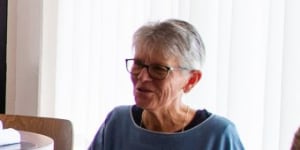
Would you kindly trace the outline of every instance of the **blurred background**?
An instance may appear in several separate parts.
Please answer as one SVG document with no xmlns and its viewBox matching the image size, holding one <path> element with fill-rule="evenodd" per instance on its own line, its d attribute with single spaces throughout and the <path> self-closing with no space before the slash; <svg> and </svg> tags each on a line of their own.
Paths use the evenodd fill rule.
<svg viewBox="0 0 300 150">
<path fill-rule="evenodd" d="M 125 67 L 125 58 L 133 58 L 131 45 L 132 35 L 137 28 L 149 21 L 158 21 L 170 18 L 184 19 L 194 25 L 198 30 L 205 44 L 207 53 L 202 79 L 195 89 L 186 95 L 184 101 L 194 108 L 205 108 L 214 113 L 227 117 L 235 123 L 246 149 L 253 150 L 284 150 L 289 149 L 295 132 L 300 125 L 300 43 L 300 1 L 295 0 L 163 0 L 17 0 L 8 0 L 7 27 L 7 68 L 6 91 L 6 113 L 56 117 L 70 119 L 74 127 L 74 150 L 86 149 L 109 111 L 115 106 L 134 104 L 131 81 Z"/>
</svg>

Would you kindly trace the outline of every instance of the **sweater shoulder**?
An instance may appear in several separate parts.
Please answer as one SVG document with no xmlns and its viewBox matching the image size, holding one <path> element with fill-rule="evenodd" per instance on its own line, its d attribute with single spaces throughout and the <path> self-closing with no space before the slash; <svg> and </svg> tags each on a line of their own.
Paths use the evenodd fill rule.
<svg viewBox="0 0 300 150">
<path fill-rule="evenodd" d="M 130 110 L 132 106 L 130 105 L 122 105 L 114 107 L 112 111 L 120 112 L 124 112 Z"/>
<path fill-rule="evenodd" d="M 212 115 L 210 119 L 211 123 L 222 126 L 234 125 L 234 123 L 230 120 L 222 116 L 217 115 L 213 114 L 215 115 Z"/>
<path fill-rule="evenodd" d="M 132 106 L 130 105 L 120 105 L 122 106 L 118 106 L 114 107 L 112 111 L 110 112 L 113 113 L 120 115 L 128 115 L 130 112 Z"/>
<path fill-rule="evenodd" d="M 215 131 L 223 132 L 229 128 L 235 128 L 235 124 L 230 120 L 222 116 L 216 115 L 217 114 L 212 114 L 209 118 L 204 121 L 201 126 L 205 128 L 209 128 L 214 130 Z"/>
<path fill-rule="evenodd" d="M 115 120 L 118 120 L 127 118 L 127 120 L 129 115 L 130 117 L 130 111 L 132 106 L 128 105 L 120 105 L 122 106 L 117 106 L 112 109 L 108 115 L 106 119 L 106 123 L 107 122 Z"/>
</svg>

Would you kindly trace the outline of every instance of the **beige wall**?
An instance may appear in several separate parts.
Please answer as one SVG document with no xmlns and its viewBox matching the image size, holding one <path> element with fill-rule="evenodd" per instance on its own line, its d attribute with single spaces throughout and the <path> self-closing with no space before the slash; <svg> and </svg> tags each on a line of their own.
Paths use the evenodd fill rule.
<svg viewBox="0 0 300 150">
<path fill-rule="evenodd" d="M 41 45 L 42 7 L 42 0 L 8 0 L 8 29 L 7 62 L 7 108 L 7 113 L 25 114 L 32 115 L 37 115 L 38 96 L 37 89 L 38 89 L 39 67 L 39 61 Z"/>
</svg>

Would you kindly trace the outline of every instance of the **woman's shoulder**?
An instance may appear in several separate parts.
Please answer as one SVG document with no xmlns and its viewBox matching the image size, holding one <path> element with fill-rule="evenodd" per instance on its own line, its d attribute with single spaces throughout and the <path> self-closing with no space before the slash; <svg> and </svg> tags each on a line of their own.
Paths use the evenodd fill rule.
<svg viewBox="0 0 300 150">
<path fill-rule="evenodd" d="M 228 124 L 233 124 L 233 122 L 227 118 L 223 116 L 215 114 L 212 114 L 210 119 L 211 119 L 212 122 L 215 123 L 227 125 Z"/>
<path fill-rule="evenodd" d="M 225 117 L 219 115 L 213 114 L 208 118 L 202 124 L 195 128 L 195 129 L 203 134 L 207 137 L 209 137 L 215 139 L 225 138 L 228 139 L 234 139 L 238 141 L 238 143 L 240 142 L 239 137 L 239 135 L 237 129 L 235 125 L 232 121 Z"/>
<path fill-rule="evenodd" d="M 104 122 L 105 125 L 108 126 L 113 127 L 111 126 L 119 125 L 121 123 L 125 123 L 130 122 L 131 118 L 130 120 L 130 108 L 133 106 L 127 105 L 123 105 L 121 106 L 117 106 L 112 109 L 111 110 L 107 115 Z"/>
<path fill-rule="evenodd" d="M 130 105 L 119 105 L 117 106 L 116 106 L 109 112 L 109 116 L 114 115 L 126 114 L 126 113 L 130 112 L 130 110 L 132 106 Z"/>
<path fill-rule="evenodd" d="M 235 124 L 230 120 L 227 118 L 226 117 L 215 114 L 211 114 L 202 124 L 202 126 L 209 127 L 210 129 L 213 128 L 215 130 L 223 130 L 221 131 L 227 130 L 233 128 L 235 128 Z"/>
<path fill-rule="evenodd" d="M 109 113 L 107 116 L 106 120 L 110 120 L 116 118 L 114 119 L 120 118 L 124 118 L 125 116 L 129 116 L 131 107 L 133 106 L 129 105 L 118 105 L 120 106 L 115 106 Z"/>
<path fill-rule="evenodd" d="M 120 106 L 116 106 L 111 110 L 113 111 L 120 112 L 127 111 L 131 109 L 132 105 L 118 105 Z"/>
</svg>

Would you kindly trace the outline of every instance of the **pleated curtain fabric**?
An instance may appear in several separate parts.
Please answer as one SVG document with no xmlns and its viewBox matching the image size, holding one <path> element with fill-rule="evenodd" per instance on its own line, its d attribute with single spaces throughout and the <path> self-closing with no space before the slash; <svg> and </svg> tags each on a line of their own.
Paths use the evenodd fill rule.
<svg viewBox="0 0 300 150">
<path fill-rule="evenodd" d="M 52 87 L 54 92 L 47 95 L 53 97 L 48 103 L 54 107 L 52 111 L 56 116 L 71 119 L 74 125 L 74 148 L 86 149 L 100 125 L 109 111 L 116 105 L 133 104 L 132 86 L 129 75 L 126 71 L 124 59 L 132 57 L 131 42 L 133 32 L 141 25 L 149 21 L 156 21 L 171 18 L 176 18 L 188 21 L 196 27 L 204 40 L 207 52 L 206 62 L 202 71 L 203 77 L 199 84 L 192 92 L 186 95 L 184 101 L 194 108 L 205 108 L 214 113 L 225 116 L 232 120 L 236 125 L 246 149 L 264 150 L 268 149 L 277 150 L 290 149 L 294 134 L 300 123 L 299 111 L 300 101 L 300 58 L 300 46 L 298 42 L 300 38 L 300 2 L 292 0 L 243 0 L 235 1 L 231 0 L 219 1 L 191 0 L 168 0 L 164 1 L 156 0 L 78 0 L 74 1 L 57 1 L 56 10 L 57 23 L 54 27 L 56 32 L 55 48 L 48 51 L 55 51 L 55 55 L 43 55 L 43 60 L 55 65 L 42 69 L 54 72 L 50 82 L 40 82 L 40 87 Z M 42 71 L 41 77 L 48 75 Z M 47 113 L 43 108 L 39 113 Z M 48 20 L 45 15 L 44 21 Z M 45 96 L 42 92 L 41 97 Z"/>
</svg>

